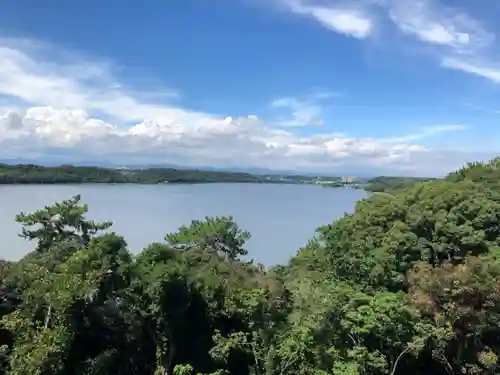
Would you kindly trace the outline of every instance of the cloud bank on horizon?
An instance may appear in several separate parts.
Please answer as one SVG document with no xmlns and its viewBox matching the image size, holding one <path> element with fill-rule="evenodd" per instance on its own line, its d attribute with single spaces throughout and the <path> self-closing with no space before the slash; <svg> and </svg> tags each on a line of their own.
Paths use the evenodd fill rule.
<svg viewBox="0 0 500 375">
<path fill-rule="evenodd" d="M 387 116 L 393 123 L 389 131 L 362 114 L 361 87 L 305 87 L 299 92 L 284 92 L 280 87 L 258 94 L 266 99 L 267 104 L 246 103 L 247 115 L 229 106 L 222 111 L 201 109 L 189 102 L 189 91 L 165 89 L 169 84 L 161 77 L 162 84 L 154 87 L 137 87 L 121 73 L 119 67 L 127 66 L 127 59 L 114 56 L 112 47 L 105 57 L 90 48 L 76 43 L 67 48 L 51 40 L 23 35 L 23 25 L 0 38 L 0 158 L 57 158 L 63 162 L 90 160 L 127 164 L 142 163 L 173 163 L 187 166 L 252 167 L 329 172 L 422 175 L 439 175 L 462 165 L 465 161 L 493 157 L 499 150 L 486 143 L 500 134 L 493 126 L 499 118 L 496 109 L 487 110 L 477 104 L 460 103 L 468 121 L 457 121 L 456 114 L 450 113 L 450 121 L 443 121 L 442 114 L 434 120 L 431 112 L 422 124 L 405 126 L 419 109 L 410 107 L 397 118 Z M 402 40 L 382 48 L 375 54 L 392 54 L 386 49 L 411 44 L 426 63 L 442 70 L 461 72 L 467 81 L 463 87 L 489 90 L 493 103 L 500 80 L 500 65 L 496 63 L 498 52 L 494 27 L 469 14 L 479 9 L 450 6 L 436 0 L 395 0 L 335 1 L 279 0 L 276 8 L 259 7 L 258 12 L 288 15 L 282 20 L 284 27 L 294 28 L 320 26 L 313 31 L 322 37 L 332 34 L 330 49 L 339 48 L 336 59 L 342 59 L 341 51 L 347 44 L 376 47 L 376 41 L 396 34 Z M 344 97 L 351 101 L 350 118 L 362 124 L 355 128 L 339 126 L 342 119 L 335 116 L 335 108 L 342 105 Z M 471 122 L 471 111 L 480 116 L 483 137 L 472 140 L 478 125 Z M 376 68 L 367 64 L 367 68 L 353 73 L 378 75 Z M 203 94 L 211 98 L 218 93 L 213 87 L 203 87 Z M 412 92 L 402 86 L 402 91 L 394 95 L 412 97 Z M 290 81 L 299 74 L 307 78 L 308 70 L 290 73 Z M 239 91 L 235 91 L 229 103 L 239 100 Z M 289 24 L 295 18 L 306 23 Z M 383 89 L 368 84 L 365 89 Z M 391 112 L 389 101 L 383 104 Z M 210 74 L 208 69 L 198 74 Z M 313 45 L 308 53 L 315 53 Z M 236 52 L 232 59 L 240 59 Z"/>
</svg>

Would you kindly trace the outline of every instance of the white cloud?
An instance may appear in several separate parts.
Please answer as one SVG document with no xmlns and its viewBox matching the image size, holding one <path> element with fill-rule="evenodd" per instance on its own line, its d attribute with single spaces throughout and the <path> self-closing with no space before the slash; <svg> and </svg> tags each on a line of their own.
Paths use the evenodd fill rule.
<svg viewBox="0 0 500 375">
<path fill-rule="evenodd" d="M 333 31 L 363 39 L 372 34 L 376 22 L 384 26 L 383 22 L 387 16 L 399 32 L 428 47 L 424 50 L 438 60 L 440 65 L 445 68 L 457 70 L 483 77 L 496 83 L 500 83 L 500 67 L 494 61 L 498 60 L 498 56 L 494 53 L 496 38 L 495 33 L 491 31 L 481 22 L 460 9 L 444 5 L 444 1 L 436 0 L 346 0 L 339 2 L 334 6 L 312 0 L 277 0 L 285 4 L 290 12 L 298 15 L 310 17 Z M 379 36 L 388 29 L 380 26 Z"/>
<path fill-rule="evenodd" d="M 285 5 L 294 13 L 301 15 L 310 17 L 314 19 L 325 27 L 335 32 L 360 39 L 365 38 L 370 34 L 373 28 L 372 20 L 359 9 L 353 9 L 342 7 L 334 7 L 311 5 L 305 3 L 299 0 L 286 0 Z"/>
<path fill-rule="evenodd" d="M 442 59 L 442 66 L 448 68 L 462 71 L 468 73 L 483 77 L 495 83 L 500 84 L 500 66 L 495 66 L 494 64 L 472 63 L 467 61 L 451 57 Z"/>
<path fill-rule="evenodd" d="M 220 165 L 233 161 L 240 165 L 246 165 L 288 168 L 314 165 L 319 168 L 327 168 L 329 164 L 341 161 L 348 163 L 353 161 L 373 165 L 396 164 L 408 157 L 411 152 L 426 151 L 423 146 L 401 143 L 388 145 L 382 140 L 349 138 L 339 134 L 321 134 L 309 137 L 299 137 L 290 132 L 272 128 L 257 117 L 216 119 L 208 118 L 196 123 L 183 123 L 174 119 L 168 122 L 146 120 L 130 127 L 116 126 L 92 117 L 82 110 L 69 110 L 43 106 L 29 108 L 22 114 L 11 112 L 0 117 L 0 157 L 24 156 L 19 153 L 20 146 L 46 156 L 48 150 L 65 150 L 70 155 L 87 159 L 92 155 L 98 159 L 118 160 L 126 154 L 129 161 L 133 162 L 136 156 L 156 162 L 172 162 L 196 165 L 206 163 Z"/>
<path fill-rule="evenodd" d="M 494 110 L 482 107 L 483 106 L 480 106 L 468 103 L 464 103 L 463 105 L 476 111 L 488 113 L 498 115 L 500 115 L 500 110 Z"/>
<path fill-rule="evenodd" d="M 439 7 L 436 1 L 428 0 L 393 0 L 389 8 L 389 13 L 390 17 L 395 24 L 402 32 L 416 37 L 424 42 L 449 47 L 455 52 L 460 53 L 471 53 L 488 46 L 495 40 L 495 35 L 485 30 L 481 23 L 464 13 L 458 11 L 451 8 Z"/>
<path fill-rule="evenodd" d="M 109 64 L 102 64 L 80 58 L 57 64 L 54 53 L 50 53 L 51 64 L 45 58 L 47 51 L 37 50 L 34 56 L 29 44 L 17 47 L 11 42 L 0 46 L 0 96 L 12 99 L 15 106 L 0 114 L 0 158 L 33 157 L 60 157 L 62 162 L 83 160 L 106 161 L 118 163 L 176 163 L 180 165 L 231 166 L 255 166 L 273 168 L 327 170 L 353 168 L 388 168 L 394 170 L 420 165 L 415 161 L 432 151 L 414 141 L 436 134 L 424 128 L 419 134 L 390 139 L 354 138 L 342 134 L 324 132 L 302 137 L 289 129 L 284 129 L 256 116 L 230 117 L 203 113 L 173 106 L 167 101 L 163 103 L 152 102 L 135 90 L 123 90 L 126 84 L 113 77 Z M 333 97 L 334 93 L 316 91 L 304 100 L 285 98 L 275 101 L 274 106 L 287 106 L 295 111 L 296 118 L 313 118 L 319 110 L 315 105 L 318 101 Z M 442 164 L 443 174 L 451 166 Z M 453 131 L 458 129 L 450 127 L 439 131 Z M 25 103 L 24 108 L 19 108 L 19 103 Z"/>
<path fill-rule="evenodd" d="M 500 84 L 500 69 L 498 65 L 490 62 L 497 59 L 493 52 L 495 48 L 496 35 L 490 31 L 479 21 L 467 14 L 451 7 L 440 6 L 439 1 L 429 0 L 392 0 L 388 6 L 390 17 L 394 23 L 403 33 L 414 36 L 419 40 L 439 48 L 435 51 L 442 67 L 480 76 Z"/>
<path fill-rule="evenodd" d="M 114 80 L 110 74 L 109 68 L 102 64 L 94 61 L 72 62 L 64 65 L 53 63 L 59 56 L 59 51 L 49 47 L 45 54 L 56 54 L 50 56 L 50 62 L 34 54 L 30 43 L 24 42 L 23 46 L 28 47 L 23 49 L 16 47 L 15 40 L 0 40 L 0 94 L 7 95 L 23 100 L 27 103 L 54 106 L 61 108 L 76 108 L 88 110 L 99 110 L 120 121 L 138 121 L 146 117 L 157 120 L 176 118 L 191 115 L 177 108 L 160 106 L 137 100 L 139 95 L 125 91 L 122 84 Z M 36 53 L 42 47 L 38 43 Z M 167 96 L 172 96 L 170 90 Z"/>
<path fill-rule="evenodd" d="M 270 104 L 271 108 L 278 110 L 282 109 L 291 111 L 291 119 L 277 121 L 279 124 L 285 126 L 322 126 L 324 121 L 320 118 L 323 109 L 320 102 L 340 95 L 338 93 L 325 91 L 317 91 L 312 94 L 308 95 L 305 99 L 301 99 L 293 97 L 284 97 L 273 100 Z"/>
<path fill-rule="evenodd" d="M 440 125 L 423 127 L 419 132 L 415 133 L 409 134 L 403 137 L 393 138 L 388 138 L 383 140 L 383 142 L 388 143 L 404 143 L 419 140 L 425 138 L 434 136 L 443 133 L 467 130 L 469 127 L 465 125 L 453 124 L 449 125 Z"/>
</svg>

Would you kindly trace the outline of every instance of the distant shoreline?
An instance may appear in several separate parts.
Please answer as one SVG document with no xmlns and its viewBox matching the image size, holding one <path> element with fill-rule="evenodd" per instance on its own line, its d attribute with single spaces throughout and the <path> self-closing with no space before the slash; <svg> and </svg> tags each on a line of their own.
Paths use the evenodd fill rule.
<svg viewBox="0 0 500 375">
<path fill-rule="evenodd" d="M 430 180 L 422 178 L 386 177 L 382 176 L 371 179 L 363 179 L 333 176 L 310 175 L 260 174 L 241 172 L 164 168 L 114 168 L 91 166 L 75 166 L 71 165 L 47 166 L 32 164 L 10 164 L 0 163 L 0 185 L 28 185 L 83 184 L 138 184 L 143 185 L 180 184 L 243 183 L 312 185 L 333 188 L 351 188 L 374 192 L 387 192 L 399 188 L 410 186 L 420 181 Z"/>
<path fill-rule="evenodd" d="M 312 184 L 314 181 L 312 177 L 299 175 L 286 175 L 274 174 L 260 175 L 242 172 L 211 171 L 205 170 L 187 170 L 171 168 L 158 168 L 136 169 L 122 168 L 116 169 L 93 166 L 75 166 L 71 165 L 49 166 L 44 166 L 32 164 L 0 164 L 0 185 L 28 185 L 81 184 L 134 184 L 149 185 L 172 184 L 198 184 L 221 183 L 249 183 L 282 184 Z"/>
<path fill-rule="evenodd" d="M 142 185 L 147 186 L 170 185 L 203 185 L 227 183 L 236 184 L 268 184 L 291 185 L 317 185 L 312 184 L 300 183 L 287 182 L 273 181 L 225 181 L 195 182 L 182 182 L 152 183 L 144 182 L 98 182 L 90 181 L 88 182 L 0 182 L 0 186 L 9 186 L 40 185 L 112 185 Z"/>
</svg>

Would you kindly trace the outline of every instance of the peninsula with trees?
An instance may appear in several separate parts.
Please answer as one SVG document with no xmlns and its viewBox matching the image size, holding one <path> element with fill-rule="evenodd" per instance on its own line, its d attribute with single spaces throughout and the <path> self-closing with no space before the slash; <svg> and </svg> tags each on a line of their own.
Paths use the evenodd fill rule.
<svg viewBox="0 0 500 375">
<path fill-rule="evenodd" d="M 242 172 L 153 167 L 147 168 L 116 168 L 93 166 L 76 166 L 72 165 L 46 166 L 31 164 L 12 164 L 0 163 L 0 185 L 5 184 L 70 184 L 105 183 L 120 184 L 124 183 L 139 184 L 161 184 L 170 183 L 177 184 L 226 183 L 251 183 L 314 184 L 327 187 L 352 187 L 374 192 L 385 192 L 407 187 L 418 182 L 432 180 L 428 178 L 394 177 L 379 177 L 367 179 L 318 175 L 266 173 L 262 174 Z"/>
<path fill-rule="evenodd" d="M 335 177 L 275 174 L 254 174 L 242 172 L 221 171 L 154 167 L 150 168 L 107 168 L 95 166 L 75 166 L 71 165 L 47 166 L 28 164 L 0 164 L 0 184 L 70 184 L 93 183 L 110 183 L 119 184 L 123 183 L 146 184 L 185 183 L 193 184 L 198 183 L 274 183 L 293 184 L 314 183 L 318 181 L 338 179 Z"/>
</svg>

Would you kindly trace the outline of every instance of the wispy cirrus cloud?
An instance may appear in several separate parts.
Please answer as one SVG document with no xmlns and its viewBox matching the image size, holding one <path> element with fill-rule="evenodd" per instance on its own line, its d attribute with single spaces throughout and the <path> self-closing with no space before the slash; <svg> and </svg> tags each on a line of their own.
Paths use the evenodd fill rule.
<svg viewBox="0 0 500 375">
<path fill-rule="evenodd" d="M 463 105 L 476 111 L 483 112 L 487 113 L 492 114 L 500 115 L 500 110 L 494 110 L 482 107 L 483 106 L 480 106 L 468 103 L 464 103 Z"/>
<path fill-rule="evenodd" d="M 456 8 L 439 0 L 347 0 L 334 3 L 309 0 L 281 0 L 292 13 L 302 16 L 306 16 L 333 31 L 339 34 L 356 37 L 361 40 L 365 39 L 373 33 L 378 24 L 387 26 L 387 21 L 397 28 L 400 34 L 429 47 L 427 51 L 443 68 L 457 70 L 470 74 L 482 77 L 496 83 L 500 83 L 500 64 L 495 62 L 500 56 L 496 45 L 497 35 L 482 22 L 461 9 Z M 390 28 L 381 26 L 380 30 L 389 32 Z"/>
<path fill-rule="evenodd" d="M 462 10 L 458 10 L 452 7 L 443 5 L 438 1 L 432 0 L 399 0 L 392 2 L 388 9 L 392 21 L 404 34 L 412 35 L 422 42 L 439 48 L 433 51 L 437 56 L 442 67 L 449 69 L 457 70 L 485 78 L 495 83 L 500 83 L 500 66 L 494 62 L 498 56 L 496 52 L 496 34 L 488 30 L 482 22 L 474 18 Z"/>
<path fill-rule="evenodd" d="M 480 22 L 467 14 L 449 7 L 440 6 L 438 1 L 430 0 L 399 0 L 391 2 L 388 8 L 390 18 L 394 23 L 403 33 L 414 36 L 423 42 L 441 46 L 448 47 L 453 53 L 468 54 L 476 52 L 481 49 L 490 46 L 495 40 L 495 35 L 487 31 Z"/>
<path fill-rule="evenodd" d="M 447 125 L 439 125 L 423 127 L 420 129 L 418 129 L 418 132 L 412 133 L 402 137 L 390 138 L 384 139 L 383 142 L 388 143 L 402 143 L 419 140 L 435 136 L 439 134 L 466 130 L 470 128 L 469 126 L 457 124 L 451 124 Z"/>
<path fill-rule="evenodd" d="M 323 120 L 321 117 L 323 109 L 322 104 L 325 100 L 340 96 L 337 92 L 317 91 L 312 94 L 306 96 L 306 98 L 302 99 L 294 97 L 283 97 L 273 100 L 270 104 L 271 108 L 276 109 L 283 109 L 287 111 L 291 111 L 291 119 L 279 120 L 278 123 L 283 126 L 319 126 L 323 125 Z"/>
<path fill-rule="evenodd" d="M 366 38 L 372 31 L 373 27 L 373 23 L 370 17 L 361 10 L 354 7 L 348 7 L 324 5 L 314 5 L 298 0 L 285 0 L 283 3 L 290 11 L 298 15 L 309 17 L 315 20 L 325 27 L 335 32 L 361 39 Z"/>
<path fill-rule="evenodd" d="M 479 58 L 466 59 L 455 57 L 447 57 L 442 59 L 441 64 L 444 67 L 451 69 L 457 70 L 482 77 L 487 79 L 493 82 L 493 83 L 500 84 L 500 64 L 489 62 L 485 62 L 482 60 L 477 59 Z"/>
<path fill-rule="evenodd" d="M 86 60 L 81 57 L 66 51 L 62 51 L 52 44 L 22 39 L 17 43 L 15 39 L 0 39 L 0 94 L 21 100 L 28 104 L 39 104 L 69 108 L 77 108 L 89 111 L 100 111 L 120 121 L 136 121 L 147 117 L 157 119 L 174 116 L 182 116 L 182 112 L 175 108 L 155 105 L 147 101 L 142 101 L 141 97 L 159 96 L 170 99 L 178 97 L 178 93 L 168 89 L 158 90 L 147 92 L 125 89 L 126 85 L 116 79 L 113 75 L 111 63 L 92 59 Z"/>
</svg>

